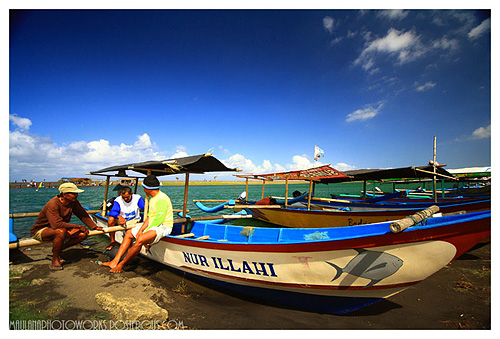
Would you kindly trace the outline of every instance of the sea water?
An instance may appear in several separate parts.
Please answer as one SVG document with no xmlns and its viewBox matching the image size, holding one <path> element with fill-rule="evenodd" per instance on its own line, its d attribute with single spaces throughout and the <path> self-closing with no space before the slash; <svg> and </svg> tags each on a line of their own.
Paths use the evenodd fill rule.
<svg viewBox="0 0 500 339">
<path fill-rule="evenodd" d="M 36 188 L 9 188 L 9 213 L 22 213 L 39 212 L 50 199 L 59 193 L 57 187 L 51 188 L 40 188 L 37 192 Z M 199 185 L 191 184 L 189 187 L 187 208 L 191 217 L 208 215 L 195 206 L 192 199 L 236 199 L 246 188 L 244 182 L 240 185 Z M 315 190 L 315 197 L 330 198 L 332 194 L 359 194 L 363 187 L 363 183 L 356 182 L 325 185 L 317 184 Z M 81 187 L 85 191 L 79 194 L 78 199 L 83 206 L 91 210 L 98 210 L 103 203 L 105 187 Z M 170 198 L 174 209 L 182 209 L 184 198 L 184 186 L 161 186 L 161 191 L 165 192 Z M 29 232 L 37 217 L 14 218 L 14 232 L 19 238 L 30 237 Z M 270 196 L 285 197 L 285 184 L 265 185 L 264 197 Z M 248 200 L 260 200 L 262 196 L 262 185 L 248 185 Z M 231 220 L 232 224 L 255 226 L 269 226 L 264 223 L 250 219 Z M 290 184 L 289 189 L 289 198 L 295 190 L 303 193 L 308 192 L 310 184 Z M 392 192 L 392 184 L 380 184 L 376 183 L 383 191 Z M 222 202 L 202 202 L 205 206 L 214 207 Z M 112 191 L 113 185 L 108 192 L 108 199 L 117 195 L 117 191 Z M 83 223 L 74 215 L 71 222 L 77 224 Z M 219 214 L 232 214 L 232 209 L 220 211 Z M 404 187 L 408 189 L 414 189 L 420 184 L 413 184 Z M 137 193 L 145 197 L 144 191 L 139 187 Z M 367 189 L 372 190 L 375 185 L 368 183 Z M 430 186 L 425 188 L 429 190 Z"/>
</svg>

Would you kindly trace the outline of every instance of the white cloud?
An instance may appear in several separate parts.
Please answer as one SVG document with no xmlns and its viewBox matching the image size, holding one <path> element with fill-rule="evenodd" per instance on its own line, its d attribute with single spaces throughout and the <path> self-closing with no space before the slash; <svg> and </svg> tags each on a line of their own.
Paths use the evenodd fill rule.
<svg viewBox="0 0 500 339">
<path fill-rule="evenodd" d="M 459 49 L 459 41 L 456 39 L 450 39 L 446 36 L 445 36 L 440 39 L 436 40 L 432 42 L 431 46 L 436 49 L 441 49 L 446 50 L 455 51 Z"/>
<path fill-rule="evenodd" d="M 19 129 L 24 130 L 29 130 L 29 129 L 32 124 L 31 120 L 30 119 L 18 117 L 16 114 L 9 114 L 9 121 L 14 125 L 18 127 Z"/>
<path fill-rule="evenodd" d="M 473 131 L 471 138 L 472 139 L 483 139 L 491 137 L 491 124 L 486 127 L 480 127 Z"/>
<path fill-rule="evenodd" d="M 278 164 L 273 164 L 268 160 L 263 161 L 262 165 L 255 165 L 252 160 L 248 159 L 244 156 L 240 154 L 235 154 L 226 159 L 221 161 L 228 167 L 231 168 L 237 168 L 242 170 L 242 172 L 247 173 L 259 174 L 276 172 L 285 171 L 284 167 Z"/>
<path fill-rule="evenodd" d="M 383 10 L 377 13 L 379 17 L 387 18 L 393 20 L 401 20 L 405 18 L 409 13 L 409 11 L 407 11 L 400 9 L 393 9 L 389 10 Z"/>
<path fill-rule="evenodd" d="M 436 85 L 436 83 L 429 81 L 422 85 L 418 86 L 418 83 L 416 90 L 420 92 L 428 90 L 435 87 Z"/>
<path fill-rule="evenodd" d="M 471 30 L 468 34 L 469 39 L 474 40 L 478 38 L 484 34 L 490 31 L 491 25 L 491 19 L 489 18 L 484 20 L 481 24 Z"/>
<path fill-rule="evenodd" d="M 355 170 L 356 168 L 355 166 L 349 165 L 345 163 L 338 163 L 332 166 L 332 167 L 342 172 L 346 171 Z"/>
<path fill-rule="evenodd" d="M 350 122 L 358 120 L 363 121 L 371 119 L 375 117 L 380 111 L 383 106 L 383 103 L 379 103 L 378 107 L 374 107 L 371 105 L 367 105 L 365 108 L 359 109 L 347 115 L 346 120 L 346 122 Z"/>
<path fill-rule="evenodd" d="M 229 168 L 237 168 L 241 169 L 243 173 L 262 174 L 280 172 L 300 170 L 325 165 L 319 161 L 311 161 L 307 155 L 296 155 L 292 157 L 292 162 L 284 165 L 276 164 L 278 163 L 273 164 L 268 160 L 263 161 L 262 165 L 255 165 L 253 161 L 240 154 L 235 154 L 229 158 L 221 161 Z M 344 163 L 338 163 L 332 167 L 342 171 L 351 170 L 357 168 Z"/>
<path fill-rule="evenodd" d="M 454 141 L 462 142 L 465 141 L 475 140 L 486 139 L 491 137 L 491 124 L 485 127 L 480 127 L 476 129 L 469 135 L 460 137 L 455 139 Z"/>
<path fill-rule="evenodd" d="M 375 39 L 370 41 L 368 39 L 366 46 L 358 58 L 354 61 L 354 65 L 360 65 L 367 71 L 374 66 L 376 57 L 380 55 L 388 55 L 396 57 L 397 63 L 402 64 L 412 61 L 422 56 L 426 52 L 426 48 L 420 43 L 420 37 L 416 35 L 413 31 L 404 32 L 391 28 L 385 37 Z M 372 37 L 368 34 L 365 34 L 366 37 Z"/>
<path fill-rule="evenodd" d="M 189 156 L 185 151 L 177 150 L 175 154 L 169 157 L 172 159 L 175 159 Z"/>
<path fill-rule="evenodd" d="M 328 16 L 327 16 L 323 18 L 323 25 L 324 29 L 330 33 L 331 34 L 333 33 L 334 25 L 335 22 L 334 19 Z"/>
<path fill-rule="evenodd" d="M 15 126 L 23 126 L 23 130 L 9 131 L 9 167 L 11 180 L 32 179 L 38 180 L 45 179 L 49 181 L 58 180 L 64 176 L 83 176 L 90 171 L 113 165 L 150 160 L 159 160 L 168 158 L 165 153 L 157 152 L 147 133 L 137 136 L 137 140 L 133 144 L 129 145 L 122 143 L 118 145 L 112 145 L 108 140 L 102 139 L 88 142 L 84 141 L 73 141 L 66 145 L 58 145 L 49 138 L 44 138 L 26 131 L 32 123 L 27 119 L 14 116 Z"/>
</svg>

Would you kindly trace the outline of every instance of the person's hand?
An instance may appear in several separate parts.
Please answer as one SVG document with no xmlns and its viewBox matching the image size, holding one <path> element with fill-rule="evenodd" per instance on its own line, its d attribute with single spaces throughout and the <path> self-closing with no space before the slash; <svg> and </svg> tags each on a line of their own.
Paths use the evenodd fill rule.
<svg viewBox="0 0 500 339">
<path fill-rule="evenodd" d="M 103 228 L 99 226 L 98 226 L 93 230 L 99 231 L 103 231 Z"/>
<path fill-rule="evenodd" d="M 89 230 L 85 227 L 81 225 L 79 228 L 81 232 L 82 232 L 86 235 L 90 234 L 89 233 Z"/>
<path fill-rule="evenodd" d="M 118 219 L 118 223 L 119 225 L 123 225 L 126 224 L 126 221 L 120 214 L 117 219 Z"/>
</svg>

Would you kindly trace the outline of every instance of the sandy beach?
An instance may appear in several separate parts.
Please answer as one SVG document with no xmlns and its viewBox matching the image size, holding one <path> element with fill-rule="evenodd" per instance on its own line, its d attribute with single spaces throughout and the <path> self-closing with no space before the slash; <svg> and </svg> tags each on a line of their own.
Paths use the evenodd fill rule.
<svg viewBox="0 0 500 339">
<path fill-rule="evenodd" d="M 168 312 L 168 322 L 163 323 L 165 328 L 206 330 L 211 329 L 443 329 L 491 329 L 491 243 L 486 239 L 471 250 L 426 280 L 388 299 L 356 312 L 345 315 L 331 315 L 306 312 L 253 302 L 209 288 L 172 271 L 160 264 L 141 257 L 136 258 L 127 266 L 122 274 L 113 274 L 97 263 L 108 260 L 101 243 L 88 248 L 80 245 L 63 252 L 64 271 L 49 270 L 51 246 L 46 244 L 10 251 L 9 308 L 10 328 L 26 326 L 26 321 L 47 319 L 63 321 L 73 324 L 79 320 L 106 322 L 114 317 L 97 300 L 96 295 L 104 293 L 114 298 L 133 297 L 136 302 L 151 302 Z"/>
</svg>

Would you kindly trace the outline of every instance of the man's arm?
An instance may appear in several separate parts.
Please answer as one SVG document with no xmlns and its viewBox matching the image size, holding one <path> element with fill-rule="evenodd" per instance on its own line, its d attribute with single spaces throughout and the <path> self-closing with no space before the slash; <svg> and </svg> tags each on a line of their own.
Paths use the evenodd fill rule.
<svg viewBox="0 0 500 339">
<path fill-rule="evenodd" d="M 87 212 L 81 205 L 78 200 L 75 202 L 75 206 L 73 209 L 74 214 L 91 230 L 96 230 L 94 229 L 102 230 L 102 227 L 98 227 L 90 217 Z"/>
<path fill-rule="evenodd" d="M 114 201 L 112 208 L 109 212 L 108 215 L 114 218 L 117 218 L 120 213 L 121 208 L 118 202 Z"/>
<path fill-rule="evenodd" d="M 143 196 L 141 196 L 138 201 L 138 207 L 143 210 L 145 209 L 145 200 L 141 197 Z"/>
<path fill-rule="evenodd" d="M 150 221 L 150 227 L 155 227 L 161 225 L 165 219 L 166 216 L 168 212 L 168 202 L 165 200 L 160 200 L 156 202 L 156 215 L 154 219 Z"/>
</svg>

